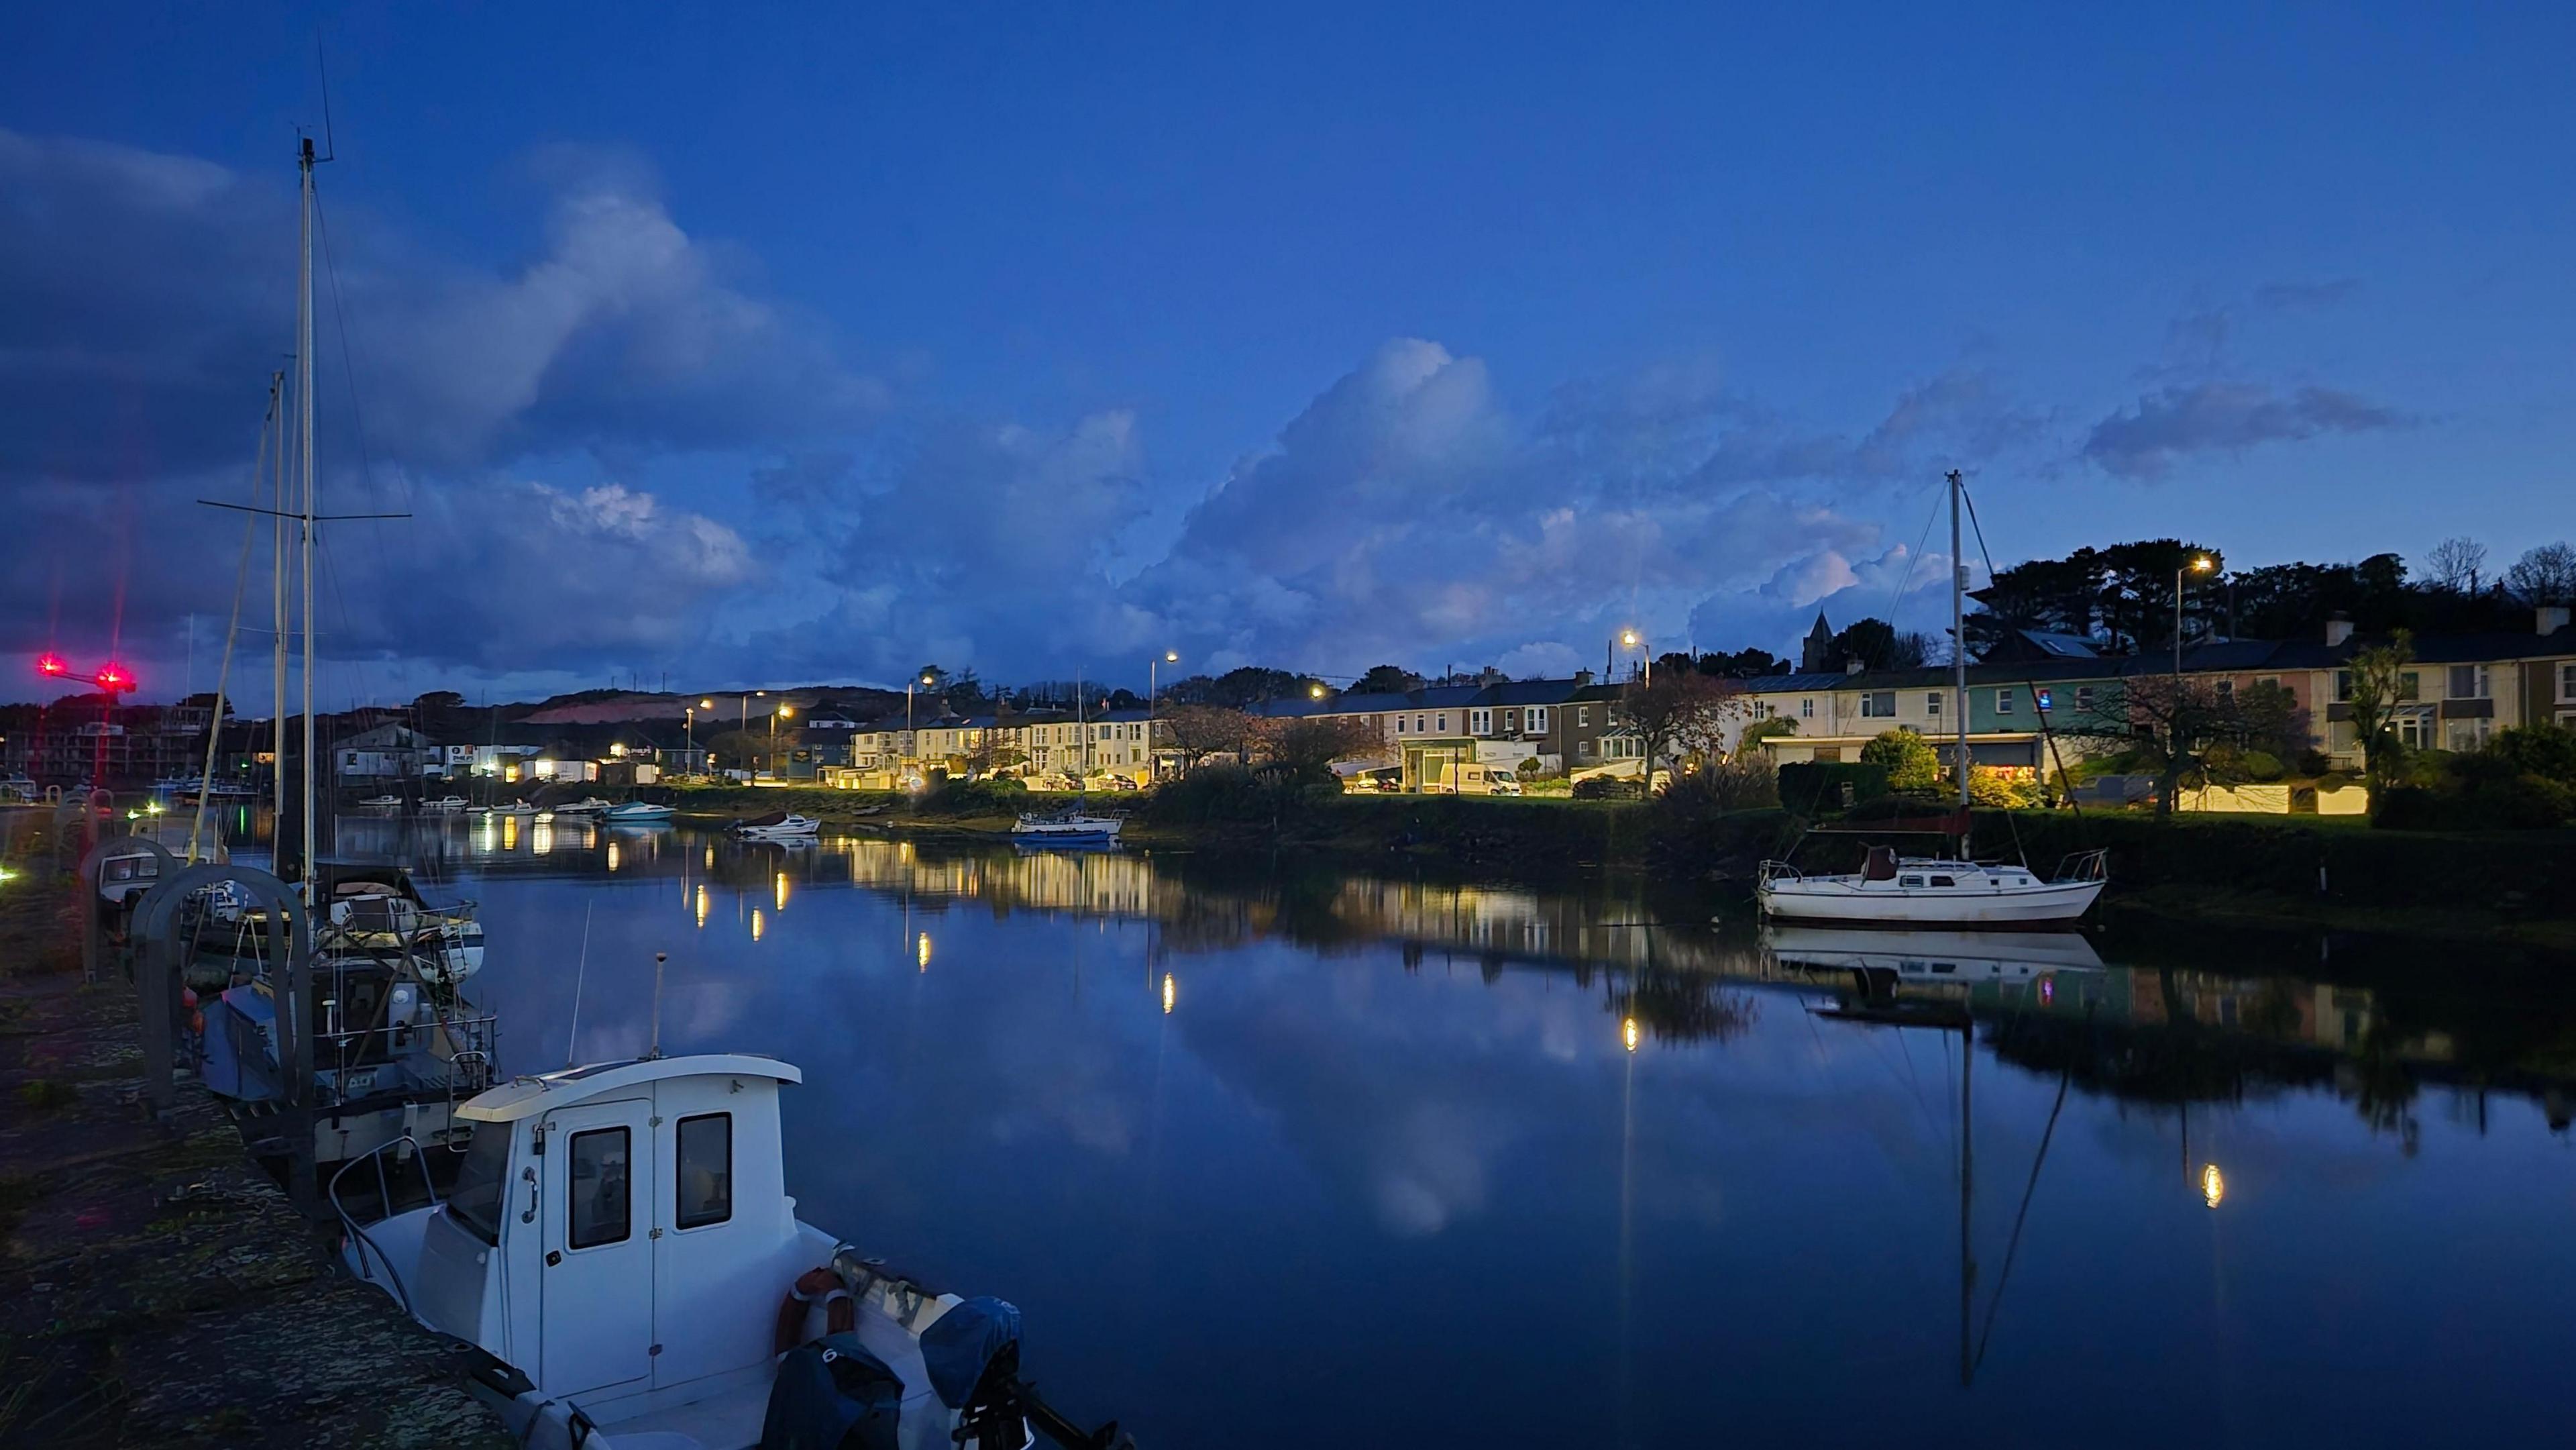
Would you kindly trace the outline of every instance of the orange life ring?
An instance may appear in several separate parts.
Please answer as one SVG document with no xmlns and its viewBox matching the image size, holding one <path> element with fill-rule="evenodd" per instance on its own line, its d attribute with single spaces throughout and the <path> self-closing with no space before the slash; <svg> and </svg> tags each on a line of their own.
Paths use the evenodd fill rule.
<svg viewBox="0 0 2576 1450">
<path fill-rule="evenodd" d="M 816 1267 L 798 1276 L 780 1305 L 774 1338 L 774 1353 L 783 1354 L 807 1341 L 805 1327 L 810 1307 L 819 1300 L 825 1307 L 825 1332 L 830 1335 L 855 1329 L 857 1303 L 830 1267 Z"/>
</svg>

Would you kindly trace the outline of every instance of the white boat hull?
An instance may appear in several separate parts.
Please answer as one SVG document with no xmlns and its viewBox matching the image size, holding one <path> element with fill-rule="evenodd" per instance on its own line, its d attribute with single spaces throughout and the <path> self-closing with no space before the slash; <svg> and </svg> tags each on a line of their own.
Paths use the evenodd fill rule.
<svg viewBox="0 0 2576 1450">
<path fill-rule="evenodd" d="M 2107 883 L 2097 880 L 1998 887 L 1906 888 L 1855 877 L 1806 877 L 1763 882 L 1758 893 L 1762 911 L 1772 919 L 1897 925 L 2006 926 L 2069 922 L 2089 911 Z"/>
</svg>

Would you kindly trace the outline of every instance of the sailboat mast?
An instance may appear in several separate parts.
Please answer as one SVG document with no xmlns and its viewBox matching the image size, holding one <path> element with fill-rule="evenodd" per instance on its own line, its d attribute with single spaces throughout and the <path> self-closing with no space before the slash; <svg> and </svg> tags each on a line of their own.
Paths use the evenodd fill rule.
<svg viewBox="0 0 2576 1450">
<path fill-rule="evenodd" d="M 289 467 L 289 413 L 282 407 L 276 419 L 277 444 L 271 493 L 272 517 L 272 797 L 272 866 L 283 866 L 279 848 L 284 839 L 287 814 L 286 774 L 286 723 L 287 659 L 289 621 L 287 592 L 290 568 L 285 529 Z M 288 401 L 289 408 L 301 393 L 300 384 Z M 284 380 L 282 371 L 277 377 L 281 386 Z"/>
<path fill-rule="evenodd" d="M 1964 591 L 1967 573 L 1962 556 L 1961 511 L 1962 475 L 1957 469 L 1948 472 L 1952 579 L 1951 595 L 1954 678 L 1955 769 L 1958 804 L 1963 810 L 1969 805 L 1971 771 L 1968 740 L 1969 730 L 1964 629 Z"/>
<path fill-rule="evenodd" d="M 206 755 L 201 773 L 190 831 L 187 860 L 192 866 L 200 860 L 200 843 L 210 805 L 211 787 L 222 737 L 230 669 L 233 658 L 255 538 L 256 512 L 244 519 L 244 532 L 232 606 L 210 714 Z M 251 506 L 257 511 L 267 473 L 272 434 L 282 436 L 284 419 L 281 404 L 283 371 L 273 372 L 267 410 L 263 418 L 252 477 Z"/>
<path fill-rule="evenodd" d="M 297 367 L 300 435 L 301 509 L 301 560 L 303 799 L 299 864 L 308 906 L 313 900 L 315 836 L 316 734 L 313 713 L 313 568 L 315 493 L 313 358 L 313 276 L 314 147 L 306 137 L 300 151 L 300 234 Z"/>
</svg>

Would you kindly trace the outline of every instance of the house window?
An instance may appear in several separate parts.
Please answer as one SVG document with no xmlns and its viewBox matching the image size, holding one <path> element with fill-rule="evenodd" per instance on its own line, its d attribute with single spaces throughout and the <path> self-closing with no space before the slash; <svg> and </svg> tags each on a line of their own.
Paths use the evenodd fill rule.
<svg viewBox="0 0 2576 1450">
<path fill-rule="evenodd" d="M 1887 718 L 1895 716 L 1895 692 L 1891 691 L 1863 693 L 1860 714 L 1866 718 Z"/>
<path fill-rule="evenodd" d="M 2214 689 L 2217 700 L 2222 704 L 2229 704 L 2233 702 L 2234 694 L 2234 681 L 2230 679 L 2222 679 L 2215 682 Z"/>
<path fill-rule="evenodd" d="M 677 1159 L 675 1225 L 684 1230 L 724 1222 L 731 1217 L 731 1115 L 720 1113 L 680 1118 L 676 1132 Z"/>
<path fill-rule="evenodd" d="M 1587 737 L 1579 740 L 1577 753 L 1580 758 L 1589 760 L 1594 757 L 1596 752 L 1596 742 L 1591 738 Z"/>
<path fill-rule="evenodd" d="M 1548 728 L 1548 713 L 1546 707 L 1532 707 L 1526 711 L 1526 729 L 1529 733 L 1544 734 Z"/>
<path fill-rule="evenodd" d="M 2448 697 L 2458 699 L 2484 699 L 2490 696 L 2490 677 L 2487 665 L 2454 665 L 2449 668 Z"/>
<path fill-rule="evenodd" d="M 2076 692 L 2076 705 L 2079 710 L 2088 712 L 2092 709 L 2094 702 L 2094 688 L 2089 686 L 2078 686 Z"/>
<path fill-rule="evenodd" d="M 1942 714 L 1942 697 L 1939 692 L 1927 692 L 1925 699 L 1925 708 L 1927 715 L 1937 719 Z"/>
<path fill-rule="evenodd" d="M 2561 702 L 2576 701 L 2576 660 L 2558 663 L 2556 674 L 2556 699 Z"/>
<path fill-rule="evenodd" d="M 1800 716 L 1808 718 L 1812 718 L 1814 714 L 1814 700 L 1811 696 L 1801 699 L 1800 708 Z"/>
<path fill-rule="evenodd" d="M 2429 711 L 2409 710 L 2398 714 L 2395 722 L 2397 734 L 2402 744 L 2411 749 L 2421 749 L 2432 745 Z"/>
<path fill-rule="evenodd" d="M 2570 691 L 2570 681 L 2576 681 L 2576 675 L 2563 670 L 2560 699 L 2576 698 Z M 1577 727 L 1588 727 L 1590 723 L 1590 711 L 1588 705 L 1578 705 L 1577 710 Z M 2576 670 L 2576 666 L 2570 666 L 2567 670 Z M 1534 725 L 1532 729 L 1539 729 L 1544 727 Z"/>
<path fill-rule="evenodd" d="M 1485 735 L 1492 733 L 1492 711 L 1485 709 L 1470 711 L 1470 734 Z"/>
<path fill-rule="evenodd" d="M 1998 688 L 1995 694 L 1996 710 L 1997 715 L 2009 715 L 2015 713 L 2015 691 L 2007 688 Z"/>
<path fill-rule="evenodd" d="M 1414 733 L 1427 733 L 1426 726 L 1426 716 L 1415 716 L 1413 720 Z"/>
<path fill-rule="evenodd" d="M 1406 718 L 1399 715 L 1395 719 L 1396 733 L 1400 735 L 1408 732 Z"/>
<path fill-rule="evenodd" d="M 2416 671 L 2404 671 L 2399 678 L 2399 698 L 2409 700 L 2419 698 L 2420 692 L 2420 674 Z"/>
<path fill-rule="evenodd" d="M 1446 734 L 1448 729 L 1446 712 L 1437 715 L 1437 727 L 1440 733 Z"/>
<path fill-rule="evenodd" d="M 2034 691 L 2034 705 L 2036 710 L 2043 713 L 2053 711 L 2053 694 L 2051 690 L 2042 688 Z"/>
<path fill-rule="evenodd" d="M 2334 677 L 2334 699 L 2339 702 L 2347 702 L 2351 699 L 2353 690 L 2353 679 L 2352 672 L 2348 670 L 2338 670 Z"/>
<path fill-rule="evenodd" d="M 569 1145 L 571 1182 L 568 1205 L 568 1248 L 581 1249 L 626 1240 L 631 1234 L 630 1192 L 631 1178 L 630 1130 L 621 1127 L 573 1134 Z"/>
<path fill-rule="evenodd" d="M 2255 682 L 2258 686 L 2265 685 L 2277 687 L 2281 684 L 2280 677 L 2275 675 L 2255 677 Z"/>
</svg>

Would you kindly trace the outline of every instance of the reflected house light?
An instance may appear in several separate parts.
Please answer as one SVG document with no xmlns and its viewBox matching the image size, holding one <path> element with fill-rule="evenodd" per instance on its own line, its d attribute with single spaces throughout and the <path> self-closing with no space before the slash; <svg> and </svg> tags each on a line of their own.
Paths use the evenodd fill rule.
<svg viewBox="0 0 2576 1450">
<path fill-rule="evenodd" d="M 702 884 L 695 889 L 694 910 L 696 924 L 702 929 L 709 914 L 710 900 L 707 888 Z"/>
<path fill-rule="evenodd" d="M 704 868 L 711 870 L 715 867 L 715 853 L 713 845 L 709 844 L 705 849 L 704 856 Z"/>
<path fill-rule="evenodd" d="M 932 938 L 926 931 L 918 934 L 916 948 L 918 971 L 925 973 L 932 957 Z"/>
<path fill-rule="evenodd" d="M 606 868 L 608 872 L 615 873 L 619 868 L 621 861 L 619 842 L 611 839 L 606 846 Z"/>
<path fill-rule="evenodd" d="M 1633 1017 L 1623 1019 L 1621 1033 L 1624 1047 L 1627 1052 L 1634 1053 L 1638 1048 L 1641 1035 L 1639 1025 Z"/>
<path fill-rule="evenodd" d="M 750 915 L 750 931 L 751 939 L 755 942 L 761 940 L 765 929 L 765 919 L 762 910 L 754 907 Z"/>
<path fill-rule="evenodd" d="M 1176 1001 L 1176 985 L 1174 976 L 1167 972 L 1163 977 L 1161 987 L 1161 1007 L 1164 1014 L 1169 1015 L 1173 1012 Z"/>
<path fill-rule="evenodd" d="M 776 874 L 774 885 L 774 900 L 776 908 L 783 912 L 788 903 L 789 893 L 789 878 L 783 871 Z"/>
<path fill-rule="evenodd" d="M 2225 1181 L 2220 1170 L 2215 1163 L 2204 1164 L 2200 1177 L 2200 1187 L 2207 1207 L 2213 1210 L 2219 1206 L 2225 1194 Z"/>
</svg>

